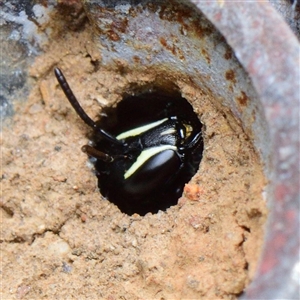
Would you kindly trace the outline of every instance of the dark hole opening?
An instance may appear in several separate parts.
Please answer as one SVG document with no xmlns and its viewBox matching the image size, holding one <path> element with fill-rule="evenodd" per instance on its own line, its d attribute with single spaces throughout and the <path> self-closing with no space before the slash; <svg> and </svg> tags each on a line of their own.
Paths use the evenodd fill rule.
<svg viewBox="0 0 300 300">
<path fill-rule="evenodd" d="M 105 109 L 103 116 L 97 125 L 116 136 L 129 130 L 136 129 L 123 141 L 126 146 L 116 145 L 96 135 L 92 138 L 95 148 L 116 158 L 110 163 L 97 160 L 95 164 L 96 174 L 98 178 L 98 184 L 101 194 L 111 202 L 118 206 L 121 211 L 129 215 L 136 213 L 143 215 L 149 212 L 156 213 L 160 210 L 165 210 L 171 206 L 176 205 L 185 185 L 197 171 L 202 157 L 203 143 L 201 131 L 202 125 L 189 102 L 178 94 L 168 94 L 156 91 L 133 96 L 127 96 L 114 108 Z M 129 172 L 134 163 L 139 166 L 126 178 Z M 143 126 L 151 124 L 152 128 L 145 131 Z M 159 151 L 154 154 L 148 154 L 154 151 Z"/>
</svg>

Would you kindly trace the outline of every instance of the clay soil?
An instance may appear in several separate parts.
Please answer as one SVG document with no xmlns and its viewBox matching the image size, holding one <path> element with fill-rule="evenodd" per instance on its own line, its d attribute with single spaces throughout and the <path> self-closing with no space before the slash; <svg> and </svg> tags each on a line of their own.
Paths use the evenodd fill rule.
<svg viewBox="0 0 300 300">
<path fill-rule="evenodd" d="M 27 102 L 16 107 L 13 122 L 4 127 L 1 139 L 2 161 L 1 235 L 2 283 L 1 299 L 236 299 L 253 279 L 263 240 L 263 228 L 267 213 L 262 194 L 266 182 L 262 172 L 262 166 L 250 140 L 229 112 L 222 111 L 215 106 L 213 99 L 179 79 L 174 79 L 181 93 L 193 106 L 204 126 L 203 134 L 205 145 L 204 155 L 197 173 L 187 185 L 177 205 L 155 214 L 129 216 L 120 212 L 117 207 L 101 196 L 97 188 L 97 179 L 92 170 L 92 165 L 80 148 L 87 143 L 90 130 L 78 117 L 64 96 L 53 74 L 53 67 L 58 66 L 62 68 L 80 102 L 91 117 L 95 118 L 100 115 L 102 107 L 116 104 L 132 86 L 144 86 L 155 79 L 155 71 L 145 73 L 133 72 L 122 74 L 116 70 L 110 70 L 101 66 L 101 51 L 93 45 L 89 24 L 81 31 L 66 31 L 49 44 L 45 53 L 38 57 L 30 69 L 30 75 L 35 81 Z"/>
</svg>

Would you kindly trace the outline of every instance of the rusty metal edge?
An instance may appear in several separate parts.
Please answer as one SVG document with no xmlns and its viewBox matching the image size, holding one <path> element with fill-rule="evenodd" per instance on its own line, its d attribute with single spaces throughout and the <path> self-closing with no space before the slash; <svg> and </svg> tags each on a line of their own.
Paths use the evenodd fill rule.
<svg viewBox="0 0 300 300">
<path fill-rule="evenodd" d="M 299 246 L 299 193 L 300 187 L 299 146 L 300 142 L 299 125 L 300 74 L 299 59 L 300 53 L 299 42 L 282 18 L 267 1 L 253 1 L 249 2 L 224 0 L 213 1 L 209 0 L 191 0 L 197 7 L 214 25 L 222 34 L 232 48 L 236 56 L 249 75 L 261 101 L 270 131 L 272 143 L 272 158 L 273 168 L 270 180 L 271 190 L 269 197 L 270 216 L 267 226 L 264 247 L 258 270 L 254 279 L 240 299 L 298 299 L 300 293 L 299 280 L 300 273 Z"/>
</svg>

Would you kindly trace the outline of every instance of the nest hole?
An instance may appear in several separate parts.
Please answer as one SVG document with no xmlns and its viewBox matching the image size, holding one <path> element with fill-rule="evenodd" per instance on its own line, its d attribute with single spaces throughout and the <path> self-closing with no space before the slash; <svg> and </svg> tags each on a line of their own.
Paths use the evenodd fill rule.
<svg viewBox="0 0 300 300">
<path fill-rule="evenodd" d="M 135 91 L 133 95 L 125 95 L 123 100 L 115 107 L 110 107 L 103 110 L 103 117 L 96 124 L 115 136 L 130 130 L 130 136 L 123 142 L 128 144 L 128 147 L 119 147 L 96 135 L 92 137 L 94 147 L 115 157 L 114 161 L 109 163 L 98 160 L 94 163 L 98 180 L 98 186 L 102 195 L 117 206 L 124 213 L 131 215 L 135 213 L 142 215 L 149 213 L 156 213 L 160 210 L 164 211 L 171 206 L 176 205 L 183 192 L 184 185 L 189 182 L 198 169 L 202 156 L 203 150 L 202 125 L 191 104 L 168 84 L 165 88 L 151 88 L 141 92 Z M 138 166 L 127 179 L 126 176 L 133 166 Z M 151 126 L 145 131 L 145 126 Z M 158 151 L 153 154 L 153 150 Z"/>
</svg>

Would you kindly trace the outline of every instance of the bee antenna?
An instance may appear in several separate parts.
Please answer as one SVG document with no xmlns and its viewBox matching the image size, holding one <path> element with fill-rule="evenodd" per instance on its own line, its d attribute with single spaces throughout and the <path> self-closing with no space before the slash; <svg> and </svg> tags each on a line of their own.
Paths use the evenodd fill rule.
<svg viewBox="0 0 300 300">
<path fill-rule="evenodd" d="M 99 159 L 105 162 L 111 162 L 115 159 L 113 157 L 88 145 L 85 145 L 80 149 L 89 156 L 92 157 Z"/>
<path fill-rule="evenodd" d="M 85 123 L 89 126 L 93 128 L 97 127 L 96 126 L 95 122 L 87 115 L 79 103 L 77 99 L 71 89 L 65 77 L 62 72 L 59 68 L 54 68 L 55 75 L 62 89 L 70 103 L 72 105 L 76 112 Z"/>
<path fill-rule="evenodd" d="M 54 71 L 56 78 L 68 100 L 75 110 L 76 112 L 79 116 L 86 124 L 92 128 L 99 134 L 106 139 L 116 144 L 122 145 L 121 144 L 123 143 L 117 139 L 112 135 L 104 130 L 98 127 L 96 123 L 88 116 L 79 103 L 73 92 L 70 87 L 63 73 L 59 68 L 55 68 Z"/>
</svg>

